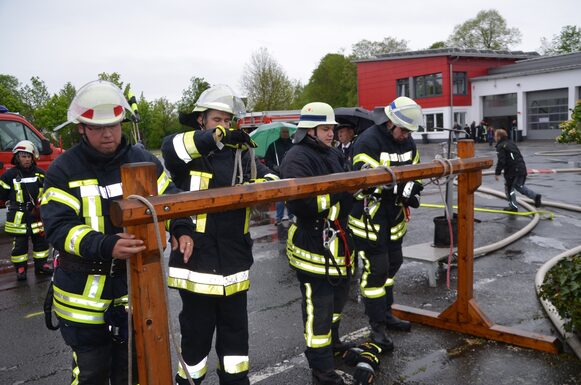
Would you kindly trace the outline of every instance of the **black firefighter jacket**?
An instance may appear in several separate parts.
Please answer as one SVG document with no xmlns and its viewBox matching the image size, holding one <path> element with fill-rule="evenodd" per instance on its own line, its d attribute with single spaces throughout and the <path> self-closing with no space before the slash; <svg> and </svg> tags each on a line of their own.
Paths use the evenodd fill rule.
<svg viewBox="0 0 581 385">
<path fill-rule="evenodd" d="M 147 151 L 131 145 L 124 136 L 116 154 L 106 156 L 96 151 L 83 140 L 60 156 L 51 165 L 45 178 L 45 192 L 42 198 L 41 215 L 49 242 L 59 251 L 61 262 L 54 275 L 54 308 L 57 315 L 67 324 L 102 325 L 106 322 L 104 313 L 110 307 L 127 305 L 127 285 L 125 272 L 119 271 L 111 275 L 112 253 L 115 243 L 123 229 L 112 225 L 109 214 L 111 202 L 122 198 L 120 167 L 124 164 L 138 162 L 154 162 L 157 167 L 157 185 L 159 193 L 178 192 L 158 159 Z M 175 236 L 192 232 L 189 220 L 172 220 L 172 231 Z M 116 261 L 115 265 L 122 265 L 125 261 Z"/>
<path fill-rule="evenodd" d="M 349 220 L 349 226 L 357 240 L 365 242 L 366 248 L 375 247 L 382 249 L 390 242 L 401 242 L 407 230 L 407 226 L 403 206 L 397 201 L 397 188 L 403 188 L 403 184 L 394 188 L 377 187 L 372 194 L 366 194 L 369 213 L 368 217 L 364 212 L 364 195 L 359 193 Z M 353 170 L 359 170 L 363 168 L 390 167 L 411 164 L 416 164 L 420 162 L 420 156 L 412 137 L 410 136 L 404 142 L 397 142 L 385 125 L 373 125 L 359 135 L 353 146 Z"/>
<path fill-rule="evenodd" d="M 195 226 L 193 255 L 185 265 L 182 256 L 177 250 L 171 254 L 168 282 L 170 287 L 186 290 L 203 295 L 226 296 L 249 290 L 249 270 L 253 262 L 252 249 L 252 241 L 249 232 L 250 207 L 224 212 L 198 214 L 192 217 Z M 219 149 L 213 137 L 213 130 L 196 130 L 169 136 L 163 139 L 162 152 L 165 164 L 177 186 L 184 191 L 194 191 L 231 186 L 235 167 L 236 150 L 228 146 Z M 242 155 L 243 183 L 254 182 L 250 180 L 251 158 L 246 150 Z M 255 159 L 257 170 L 257 177 L 272 180 L 279 179 L 270 170 Z M 241 183 L 237 177 L 236 183 Z"/>
<path fill-rule="evenodd" d="M 0 178 L 0 199 L 9 201 L 5 227 L 5 232 L 17 235 L 28 235 L 41 233 L 43 230 L 43 225 L 39 218 L 32 216 L 32 210 L 37 204 L 40 196 L 42 195 L 45 172 L 34 165 L 26 170 L 16 166 L 5 171 Z"/>
<path fill-rule="evenodd" d="M 511 179 L 518 175 L 522 175 L 526 176 L 527 174 L 526 166 L 524 160 L 520 151 L 515 143 L 507 138 L 503 138 L 496 146 L 497 156 L 497 163 L 495 171 L 495 175 L 501 175 L 503 169 L 505 178 L 506 179 Z"/>
<path fill-rule="evenodd" d="M 300 272 L 318 276 L 346 276 L 351 264 L 353 253 L 353 246 L 351 238 L 347 233 L 347 219 L 352 206 L 353 196 L 349 193 L 344 192 L 332 194 L 325 194 L 307 198 L 287 201 L 289 212 L 295 215 L 298 223 L 290 225 L 287 242 L 287 255 L 290 266 Z M 288 178 L 311 177 L 343 172 L 343 156 L 338 149 L 322 145 L 307 135 L 300 143 L 293 146 L 288 152 L 281 165 L 281 177 Z M 331 226 L 326 235 L 328 250 L 324 246 L 323 230 L 327 226 Z"/>
</svg>

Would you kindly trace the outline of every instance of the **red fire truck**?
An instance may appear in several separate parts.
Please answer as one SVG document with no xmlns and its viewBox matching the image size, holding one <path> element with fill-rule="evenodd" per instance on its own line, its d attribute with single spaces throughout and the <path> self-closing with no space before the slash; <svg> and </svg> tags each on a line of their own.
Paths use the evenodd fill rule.
<svg viewBox="0 0 581 385">
<path fill-rule="evenodd" d="M 299 123 L 300 114 L 300 110 L 287 110 L 285 111 L 269 111 L 255 112 L 247 113 L 239 122 L 239 127 L 246 130 L 250 131 L 259 126 L 263 124 L 271 123 L 276 122 L 285 122 L 295 124 Z"/>
</svg>

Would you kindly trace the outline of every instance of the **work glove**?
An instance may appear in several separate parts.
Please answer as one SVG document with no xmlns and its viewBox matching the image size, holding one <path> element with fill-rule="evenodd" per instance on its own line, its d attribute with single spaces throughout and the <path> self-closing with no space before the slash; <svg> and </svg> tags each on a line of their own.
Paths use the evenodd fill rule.
<svg viewBox="0 0 581 385">
<path fill-rule="evenodd" d="M 257 144 L 250 138 L 249 134 L 242 130 L 238 129 L 227 129 L 221 126 L 217 126 L 215 129 L 216 138 L 220 138 L 221 143 L 227 146 L 238 149 L 239 148 L 244 150 L 250 147 L 255 148 L 257 147 Z"/>
<path fill-rule="evenodd" d="M 399 200 L 405 207 L 409 207 L 418 208 L 420 204 L 419 194 L 424 188 L 422 184 L 416 181 L 410 181 L 402 185 L 398 185 L 398 194 Z"/>
</svg>

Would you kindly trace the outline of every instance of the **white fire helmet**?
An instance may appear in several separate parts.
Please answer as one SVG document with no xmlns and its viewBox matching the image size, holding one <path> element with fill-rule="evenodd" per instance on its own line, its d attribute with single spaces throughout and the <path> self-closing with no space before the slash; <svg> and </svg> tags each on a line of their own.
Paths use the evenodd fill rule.
<svg viewBox="0 0 581 385">
<path fill-rule="evenodd" d="M 125 117 L 125 110 L 132 112 L 131 108 L 121 90 L 114 84 L 108 81 L 102 80 L 98 80 L 87 83 L 78 90 L 69 107 L 67 114 L 68 121 L 55 128 L 55 132 L 70 123 L 82 123 L 97 126 L 105 126 L 114 125 L 123 121 Z"/>
<path fill-rule="evenodd" d="M 35 145 L 30 141 L 28 140 L 23 140 L 19 142 L 18 142 L 12 150 L 13 154 L 16 154 L 20 152 L 24 152 L 28 153 L 32 155 L 34 159 L 39 159 L 39 152 Z"/>
<path fill-rule="evenodd" d="M 385 108 L 385 113 L 389 119 L 394 125 L 399 126 L 411 131 L 417 131 L 420 125 L 423 125 L 423 116 L 421 108 L 415 101 L 405 96 L 402 96 L 397 98 Z"/>
<path fill-rule="evenodd" d="M 297 126 L 297 130 L 294 136 L 293 143 L 300 143 L 306 135 L 309 128 L 314 128 L 320 125 L 334 125 L 338 124 L 335 120 L 335 114 L 333 109 L 329 104 L 320 102 L 313 102 L 305 105 L 302 109 L 300 115 L 299 122 Z"/>
<path fill-rule="evenodd" d="M 242 99 L 235 95 L 234 91 L 227 85 L 220 84 L 207 89 L 201 94 L 196 102 L 193 112 L 201 112 L 212 109 L 225 112 L 242 119 L 246 112 L 246 108 Z"/>
</svg>

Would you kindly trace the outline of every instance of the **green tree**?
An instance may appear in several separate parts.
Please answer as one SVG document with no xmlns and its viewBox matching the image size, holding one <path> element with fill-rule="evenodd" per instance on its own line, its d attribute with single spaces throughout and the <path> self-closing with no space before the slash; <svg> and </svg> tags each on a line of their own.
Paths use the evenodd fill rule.
<svg viewBox="0 0 581 385">
<path fill-rule="evenodd" d="M 250 63 L 245 65 L 241 83 L 247 95 L 247 106 L 248 110 L 260 111 L 269 110 L 282 110 L 287 109 L 292 105 L 294 94 L 293 85 L 282 68 L 275 59 L 271 56 L 266 48 L 261 48 L 252 54 Z"/>
<path fill-rule="evenodd" d="M 399 40 L 393 37 L 386 37 L 381 41 L 376 41 L 362 40 L 356 43 L 352 47 L 352 59 L 358 60 L 363 59 L 376 57 L 383 54 L 408 51 L 409 50 L 407 40 Z"/>
<path fill-rule="evenodd" d="M 182 91 L 182 98 L 178 101 L 177 106 L 179 112 L 189 113 L 192 112 L 196 102 L 202 92 L 209 88 L 210 88 L 210 84 L 203 78 L 195 77 L 191 77 L 189 87 Z"/>
<path fill-rule="evenodd" d="M 446 42 L 442 41 L 436 41 L 438 42 L 434 42 L 428 49 L 437 49 L 446 48 Z"/>
<path fill-rule="evenodd" d="M 25 104 L 22 98 L 20 91 L 20 83 L 16 77 L 10 75 L 0 74 L 0 104 L 4 105 L 9 111 L 16 112 L 22 112 L 25 108 Z"/>
<path fill-rule="evenodd" d="M 513 45 L 520 43 L 521 39 L 521 31 L 517 28 L 508 28 L 506 21 L 497 10 L 492 9 L 490 10 L 483 10 L 478 13 L 475 18 L 468 20 L 461 24 L 455 26 L 452 34 L 448 39 L 447 44 L 452 47 L 478 49 L 507 50 Z"/>
<path fill-rule="evenodd" d="M 581 27 L 567 25 L 563 27 L 558 35 L 554 35 L 550 42 L 545 38 L 541 38 L 541 52 L 546 55 L 553 55 L 569 53 L 581 51 Z"/>
<path fill-rule="evenodd" d="M 37 120 L 37 111 L 46 105 L 50 99 L 50 95 L 44 82 L 37 77 L 32 77 L 30 81 L 31 85 L 25 85 L 20 91 L 25 105 L 23 113 L 32 124 L 39 127 L 39 123 Z"/>
<path fill-rule="evenodd" d="M 71 124 L 64 127 L 57 132 L 52 131 L 55 127 L 67 121 L 67 112 L 70 104 L 76 93 L 75 87 L 68 81 L 59 92 L 50 97 L 46 104 L 35 111 L 36 121 L 36 127 L 42 130 L 45 135 L 56 143 L 62 140 L 63 148 L 68 148 L 79 141 L 79 136 L 75 127 Z"/>
<path fill-rule="evenodd" d="M 115 72 L 109 74 L 105 72 L 101 72 L 103 73 L 98 74 L 98 79 L 101 80 L 106 80 L 111 82 L 116 85 L 122 90 L 125 92 L 126 90 L 125 91 L 123 87 L 124 83 L 121 80 L 121 76 L 119 73 Z"/>
<path fill-rule="evenodd" d="M 163 137 L 172 133 L 178 132 L 180 127 L 174 105 L 164 98 L 159 98 L 152 102 L 150 106 L 151 114 L 151 119 L 148 131 L 143 133 L 146 137 L 148 148 L 153 149 L 160 149 Z"/>
<path fill-rule="evenodd" d="M 301 96 L 301 101 L 303 105 L 309 102 L 318 101 L 327 103 L 334 107 L 349 106 L 355 106 L 357 102 L 356 75 L 356 65 L 348 58 L 341 54 L 328 54 L 322 58 L 318 67 L 314 70 L 312 75 Z"/>
</svg>

